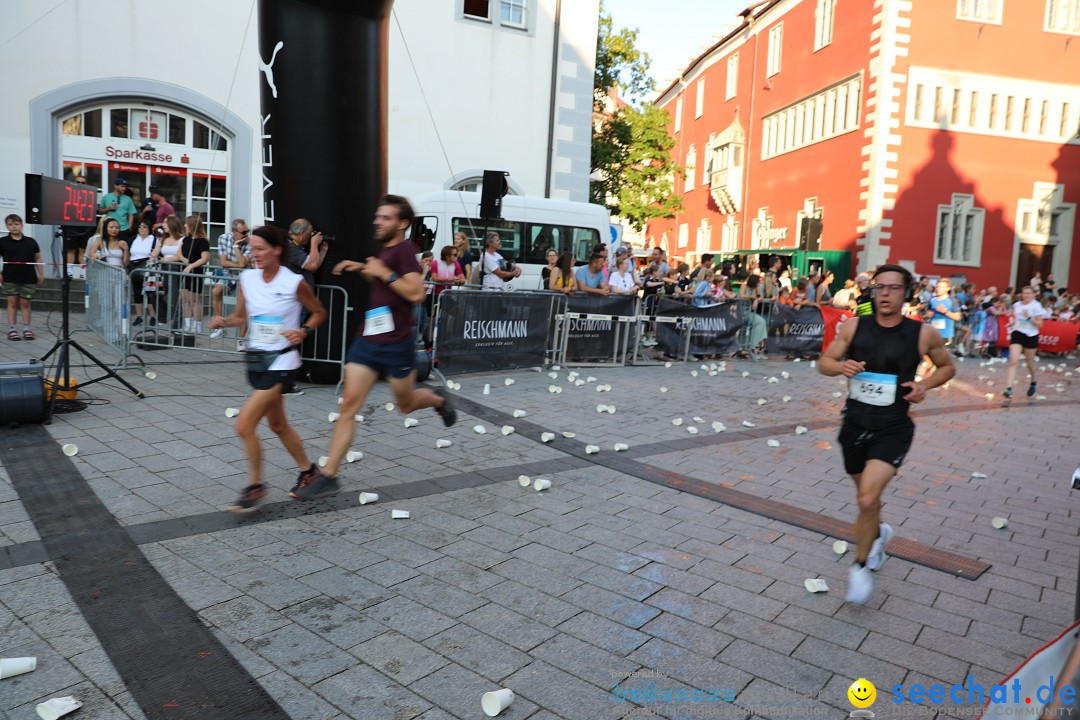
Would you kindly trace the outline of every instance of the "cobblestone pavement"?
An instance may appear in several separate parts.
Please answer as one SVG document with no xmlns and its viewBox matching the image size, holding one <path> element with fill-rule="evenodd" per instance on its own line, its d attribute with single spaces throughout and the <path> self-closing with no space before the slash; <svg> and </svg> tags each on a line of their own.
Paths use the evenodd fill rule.
<svg viewBox="0 0 1080 720">
<path fill-rule="evenodd" d="M 136 401 L 113 382 L 91 386 L 87 411 L 59 416 L 47 430 L 57 442 L 79 445 L 73 465 L 158 571 L 243 667 L 294 719 L 478 718 L 482 693 L 508 686 L 518 698 L 500 717 L 575 720 L 633 717 L 844 717 L 851 681 L 864 676 L 878 687 L 877 718 L 972 712 L 969 705 L 899 706 L 887 701 L 894 684 L 995 683 L 1071 621 L 1077 582 L 1077 507 L 1069 488 L 1080 399 L 1074 377 L 1055 370 L 1039 379 L 1044 400 L 986 400 L 1003 387 L 1004 366 L 965 361 L 948 389 L 936 391 L 918 412 L 916 441 L 900 476 L 887 489 L 884 514 L 900 536 L 993 565 L 973 582 L 893 557 L 877 575 L 875 595 L 865 608 L 843 604 L 848 560 L 832 553 L 832 538 L 651 482 L 632 473 L 635 462 L 847 521 L 855 517 L 854 494 L 834 445 L 842 385 L 803 362 L 730 362 L 714 376 L 699 363 L 649 367 L 577 369 L 584 386 L 529 370 L 461 377 L 460 396 L 484 408 L 447 430 L 430 410 L 413 414 L 420 425 L 407 430 L 382 384 L 373 393 L 354 444 L 364 459 L 342 467 L 343 492 L 328 500 L 301 505 L 286 498 L 297 469 L 265 428 L 269 507 L 247 520 L 220 511 L 243 486 L 247 464 L 224 408 L 241 405 L 247 390 L 237 358 L 192 351 L 144 352 L 158 378 L 122 371 L 148 398 Z M 37 655 L 38 671 L 0 682 L 0 716 L 22 719 L 45 697 L 75 695 L 86 704 L 80 715 L 94 720 L 169 716 L 136 704 L 44 548 L 5 470 L 0 468 L 0 656 Z M 308 386 L 304 395 L 287 399 L 289 414 L 313 458 L 326 452 L 336 400 L 333 387 Z M 648 699 L 651 688 L 722 691 L 732 701 L 666 702 Z M 0 362 L 23 360 L 50 347 L 45 338 L 0 346 Z M 521 472 L 553 482 L 543 494 L 517 484 Z M 355 493 L 375 487 L 385 495 L 378 504 L 359 506 Z M 831 592 L 811 595 L 802 585 L 809 576 L 827 579 Z M 504 436 L 499 425 L 517 409 L 521 430 Z M 576 434 L 544 445 L 534 428 Z M 390 508 L 410 510 L 410 520 L 390 520 Z M 78 334 L 92 351 L 103 350 L 91 334 Z M 586 443 L 601 447 L 595 456 L 579 452 Z M 997 515 L 1009 519 L 1003 530 L 990 525 Z"/>
</svg>

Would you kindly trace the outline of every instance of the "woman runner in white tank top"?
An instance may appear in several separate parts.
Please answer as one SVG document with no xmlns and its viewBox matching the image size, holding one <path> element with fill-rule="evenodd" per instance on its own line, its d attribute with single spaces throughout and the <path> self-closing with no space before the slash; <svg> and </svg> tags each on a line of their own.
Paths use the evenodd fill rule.
<svg viewBox="0 0 1080 720">
<path fill-rule="evenodd" d="M 244 441 L 250 468 L 249 485 L 228 509 L 235 512 L 251 512 L 265 497 L 267 492 L 262 481 L 261 446 L 256 430 L 264 416 L 270 429 L 275 432 L 300 469 L 297 487 L 318 470 L 305 453 L 301 439 L 289 424 L 286 416 L 282 388 L 301 364 L 299 345 L 326 317 L 326 311 L 302 277 L 281 266 L 281 255 L 288 241 L 283 230 L 264 225 L 252 231 L 249 247 L 256 269 L 241 271 L 235 311 L 228 317 L 213 317 L 209 326 L 214 329 L 247 324 L 249 328 L 248 379 L 254 389 L 237 418 L 236 432 Z M 311 313 L 304 324 L 300 323 L 301 306 Z"/>
</svg>

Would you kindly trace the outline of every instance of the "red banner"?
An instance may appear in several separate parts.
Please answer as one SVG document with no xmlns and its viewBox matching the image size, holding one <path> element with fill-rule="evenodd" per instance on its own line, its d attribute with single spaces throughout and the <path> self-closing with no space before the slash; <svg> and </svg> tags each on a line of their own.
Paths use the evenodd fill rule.
<svg viewBox="0 0 1080 720">
<path fill-rule="evenodd" d="M 824 305 L 820 307 L 824 325 L 823 350 L 827 348 L 835 338 L 842 323 L 853 316 L 852 312 L 844 310 L 828 305 Z"/>
<path fill-rule="evenodd" d="M 1075 323 L 1057 320 L 1044 320 L 1040 330 L 1038 350 L 1045 352 L 1060 353 L 1067 353 L 1077 348 L 1077 336 L 1080 326 Z M 997 343 L 998 347 L 1009 347 L 1010 339 L 1006 330 L 1011 316 L 997 316 L 999 331 L 999 338 Z"/>
</svg>

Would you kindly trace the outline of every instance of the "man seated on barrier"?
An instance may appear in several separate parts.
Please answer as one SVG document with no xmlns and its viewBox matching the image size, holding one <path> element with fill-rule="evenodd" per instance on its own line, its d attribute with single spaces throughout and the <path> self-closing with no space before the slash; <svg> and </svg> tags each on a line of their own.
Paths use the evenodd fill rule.
<svg viewBox="0 0 1080 720">
<path fill-rule="evenodd" d="M 590 256 L 588 265 L 582 267 L 577 270 L 576 277 L 578 290 L 587 294 L 605 296 L 611 294 L 611 288 L 604 278 L 603 269 L 605 258 L 603 254 L 595 252 Z"/>
</svg>

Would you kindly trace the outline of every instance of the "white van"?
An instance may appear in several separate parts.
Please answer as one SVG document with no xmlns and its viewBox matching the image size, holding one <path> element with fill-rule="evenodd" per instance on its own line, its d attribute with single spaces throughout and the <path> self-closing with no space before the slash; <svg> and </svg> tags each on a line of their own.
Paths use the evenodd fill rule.
<svg viewBox="0 0 1080 720">
<path fill-rule="evenodd" d="M 560 252 L 572 252 L 578 265 L 586 262 L 595 244 L 611 242 L 609 211 L 601 205 L 533 197 L 508 195 L 502 198 L 502 219 L 486 221 L 480 218 L 480 192 L 439 191 L 419 198 L 413 203 L 416 217 L 410 236 L 420 252 L 431 251 L 437 260 L 443 247 L 452 244 L 454 234 L 459 231 L 466 232 L 474 258 L 479 259 L 483 251 L 483 236 L 488 229 L 499 232 L 501 243 L 500 255 L 522 267 L 522 275 L 509 284 L 516 289 L 538 289 L 541 285 L 541 270 L 546 264 L 546 254 L 549 248 Z"/>
</svg>

